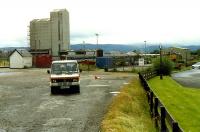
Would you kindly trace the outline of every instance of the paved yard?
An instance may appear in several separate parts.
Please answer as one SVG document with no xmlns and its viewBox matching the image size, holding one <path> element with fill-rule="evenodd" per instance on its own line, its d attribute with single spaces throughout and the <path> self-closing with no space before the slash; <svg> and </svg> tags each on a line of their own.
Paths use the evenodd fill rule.
<svg viewBox="0 0 200 132">
<path fill-rule="evenodd" d="M 4 69 L 0 68 L 0 131 L 5 130 L 9 132 L 38 132 L 42 131 L 53 132 L 98 132 L 100 123 L 104 114 L 106 113 L 107 107 L 110 103 L 113 96 L 122 86 L 127 84 L 133 76 L 137 76 L 136 74 L 120 73 L 96 72 L 81 72 L 81 90 L 80 94 L 71 93 L 67 94 L 63 94 L 51 95 L 49 85 L 49 76 L 46 72 L 46 69 L 21 69 L 16 70 Z M 98 79 L 97 79 L 93 76 L 98 76 Z"/>
<path fill-rule="evenodd" d="M 186 71 L 180 73 L 176 73 L 172 75 L 173 79 L 174 79 L 182 85 L 188 87 L 200 88 L 200 70 L 198 69 L 194 69 Z"/>
</svg>

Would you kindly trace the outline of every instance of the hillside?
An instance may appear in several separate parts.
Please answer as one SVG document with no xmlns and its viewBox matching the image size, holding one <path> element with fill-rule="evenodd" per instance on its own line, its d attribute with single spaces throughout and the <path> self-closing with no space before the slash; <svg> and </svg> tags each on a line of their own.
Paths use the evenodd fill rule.
<svg viewBox="0 0 200 132">
<path fill-rule="evenodd" d="M 71 45 L 71 49 L 75 50 L 86 49 L 95 49 L 100 48 L 107 52 L 108 51 L 118 51 L 125 52 L 137 50 L 138 51 L 145 51 L 145 49 L 144 44 L 127 45 L 121 44 L 99 44 L 98 46 L 94 44 L 74 44 L 76 45 Z M 159 50 L 159 45 L 147 45 L 146 50 L 146 52 L 151 52 L 155 50 Z M 193 51 L 194 50 L 200 49 L 200 45 L 192 45 L 184 46 L 180 45 L 177 47 L 187 48 Z M 164 45 L 163 48 L 173 47 L 173 45 Z"/>
<path fill-rule="evenodd" d="M 88 49 L 93 50 L 98 48 L 102 49 L 106 52 L 111 51 L 116 51 L 127 52 L 136 50 L 139 51 L 145 51 L 145 49 L 144 44 L 124 45 L 126 44 L 99 44 L 98 46 L 95 44 L 74 44 L 70 46 L 72 50 Z M 5 48 L 0 48 L 1 51 L 12 51 L 17 48 L 24 49 L 30 50 L 29 49 L 31 48 L 27 47 L 3 47 Z M 151 52 L 155 50 L 159 50 L 159 45 L 147 45 L 146 50 L 146 52 Z M 192 45 L 184 46 L 180 45 L 177 47 L 188 48 L 193 51 L 194 50 L 200 49 L 200 45 Z M 174 46 L 172 45 L 167 45 L 163 46 L 163 48 L 172 47 Z"/>
</svg>

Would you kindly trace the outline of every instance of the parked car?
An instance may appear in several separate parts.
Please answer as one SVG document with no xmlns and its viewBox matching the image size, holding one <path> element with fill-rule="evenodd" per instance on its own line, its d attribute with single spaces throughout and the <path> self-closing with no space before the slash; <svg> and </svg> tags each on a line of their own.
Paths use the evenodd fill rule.
<svg viewBox="0 0 200 132">
<path fill-rule="evenodd" d="M 200 62 L 198 62 L 192 65 L 192 69 L 200 69 Z"/>
</svg>

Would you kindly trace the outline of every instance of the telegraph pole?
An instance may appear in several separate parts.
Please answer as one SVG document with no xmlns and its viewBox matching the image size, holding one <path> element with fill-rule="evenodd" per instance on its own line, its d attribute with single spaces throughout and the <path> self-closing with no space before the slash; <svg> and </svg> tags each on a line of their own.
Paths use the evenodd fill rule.
<svg viewBox="0 0 200 132">
<path fill-rule="evenodd" d="M 163 78 L 162 71 L 162 47 L 161 43 L 159 47 L 160 51 L 160 80 L 164 79 Z"/>
<path fill-rule="evenodd" d="M 94 34 L 96 35 L 96 40 L 97 48 L 98 50 L 98 40 L 99 34 L 98 33 Z"/>
<path fill-rule="evenodd" d="M 146 53 L 146 43 L 147 41 L 146 40 L 144 41 L 145 45 L 145 52 L 144 61 L 144 65 L 145 65 Z"/>
<path fill-rule="evenodd" d="M 85 52 L 85 41 L 83 41 L 82 45 L 83 43 L 83 49 Z"/>
</svg>

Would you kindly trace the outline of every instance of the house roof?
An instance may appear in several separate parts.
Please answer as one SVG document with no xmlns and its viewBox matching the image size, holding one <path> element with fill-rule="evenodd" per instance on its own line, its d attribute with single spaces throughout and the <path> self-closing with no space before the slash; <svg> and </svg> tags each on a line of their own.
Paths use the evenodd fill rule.
<svg viewBox="0 0 200 132">
<path fill-rule="evenodd" d="M 11 56 L 14 52 L 18 52 L 22 57 L 32 57 L 32 55 L 25 49 L 16 49 L 9 55 Z"/>
</svg>

